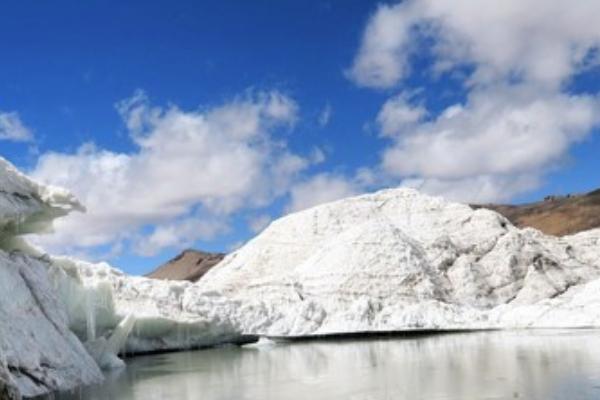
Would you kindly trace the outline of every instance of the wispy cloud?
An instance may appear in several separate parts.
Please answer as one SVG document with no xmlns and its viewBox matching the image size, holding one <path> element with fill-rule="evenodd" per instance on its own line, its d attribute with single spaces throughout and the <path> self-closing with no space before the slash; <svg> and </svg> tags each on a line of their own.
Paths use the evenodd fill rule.
<svg viewBox="0 0 600 400">
<path fill-rule="evenodd" d="M 33 140 L 33 133 L 22 121 L 18 113 L 16 112 L 0 112 L 0 140 L 28 142 Z"/>
<path fill-rule="evenodd" d="M 253 233 L 258 233 L 265 229 L 269 224 L 272 220 L 271 216 L 266 214 L 262 214 L 260 215 L 256 215 L 252 217 L 248 220 L 248 224 Z"/>
<path fill-rule="evenodd" d="M 326 127 L 329 123 L 331 119 L 333 113 L 333 109 L 330 103 L 327 103 L 323 108 L 320 113 L 318 119 L 319 126 L 323 128 Z"/>
</svg>

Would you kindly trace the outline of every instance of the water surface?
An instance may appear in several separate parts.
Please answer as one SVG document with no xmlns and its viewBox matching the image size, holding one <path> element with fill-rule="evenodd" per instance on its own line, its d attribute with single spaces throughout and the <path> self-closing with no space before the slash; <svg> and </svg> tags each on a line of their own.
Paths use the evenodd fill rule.
<svg viewBox="0 0 600 400">
<path fill-rule="evenodd" d="M 58 399 L 124 399 L 149 400 L 153 399 L 286 400 L 329 400 L 333 399 L 356 400 L 411 399 L 445 400 L 507 399 L 550 400 L 600 400 L 600 330 L 577 330 L 572 331 L 530 331 L 473 333 L 335 341 L 305 342 L 220 348 L 198 351 L 138 357 L 128 360 L 126 369 L 109 375 L 104 384 L 57 396 Z"/>
</svg>

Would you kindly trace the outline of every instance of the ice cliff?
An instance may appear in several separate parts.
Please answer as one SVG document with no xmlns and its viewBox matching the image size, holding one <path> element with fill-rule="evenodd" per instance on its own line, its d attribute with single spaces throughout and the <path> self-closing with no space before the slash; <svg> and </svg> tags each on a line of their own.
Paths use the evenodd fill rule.
<svg viewBox="0 0 600 400">
<path fill-rule="evenodd" d="M 44 231 L 50 226 L 52 219 L 80 206 L 69 193 L 63 190 L 39 185 L 26 178 L 5 161 L 0 158 L 0 392 L 5 391 L 4 396 L 17 398 L 19 392 L 26 396 L 32 396 L 60 388 L 68 388 L 100 381 L 102 376 L 98 366 L 85 350 L 82 344 L 69 328 L 67 315 L 51 282 L 48 269 L 49 263 L 46 259 L 34 256 L 27 251 L 28 246 L 17 236 L 24 233 Z"/>
<path fill-rule="evenodd" d="M 247 340 L 245 335 L 291 336 L 380 331 L 550 327 L 600 327 L 600 229 L 561 238 L 546 236 L 533 229 L 517 229 L 500 215 L 485 209 L 478 210 L 406 189 L 393 189 L 337 201 L 285 216 L 222 261 L 196 283 L 157 280 L 129 276 L 107 264 L 92 264 L 71 258 L 50 256 L 28 245 L 20 235 L 49 230 L 53 219 L 83 207 L 65 190 L 40 185 L 28 179 L 0 157 L 0 396 L 29 396 L 102 380 L 100 369 L 123 365 L 116 354 L 174 350 Z"/>
</svg>

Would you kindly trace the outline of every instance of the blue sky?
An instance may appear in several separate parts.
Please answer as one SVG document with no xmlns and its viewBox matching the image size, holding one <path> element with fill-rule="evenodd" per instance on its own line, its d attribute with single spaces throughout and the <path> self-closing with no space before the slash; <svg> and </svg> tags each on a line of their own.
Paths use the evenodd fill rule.
<svg viewBox="0 0 600 400">
<path fill-rule="evenodd" d="M 600 186 L 600 169 L 598 36 L 584 19 L 599 10 L 554 5 L 539 13 L 539 0 L 512 1 L 483 12 L 474 1 L 387 3 L 345 0 L 333 1 L 112 2 L 102 1 L 14 2 L 4 5 L 0 25 L 0 121 L 0 154 L 41 180 L 69 187 L 88 205 L 88 214 L 58 224 L 56 237 L 38 239 L 50 250 L 106 260 L 131 273 L 142 273 L 177 253 L 183 247 L 228 251 L 254 235 L 272 218 L 324 201 L 389 186 L 415 186 L 424 191 L 466 201 L 530 201 L 551 193 L 583 192 Z M 178 157 L 177 148 L 184 149 L 185 163 Z M 116 182 L 121 186 L 109 195 Z"/>
</svg>

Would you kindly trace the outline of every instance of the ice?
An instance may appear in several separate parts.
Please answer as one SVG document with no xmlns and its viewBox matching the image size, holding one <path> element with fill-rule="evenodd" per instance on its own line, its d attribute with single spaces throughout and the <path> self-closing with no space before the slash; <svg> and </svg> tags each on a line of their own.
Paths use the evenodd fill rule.
<svg viewBox="0 0 600 400">
<path fill-rule="evenodd" d="M 0 399 L 5 400 L 17 400 L 21 398 L 20 394 L 9 372 L 7 363 L 6 358 L 0 349 Z"/>
<path fill-rule="evenodd" d="M 94 334 L 98 337 L 107 337 L 121 321 L 129 316 L 135 317 L 130 332 L 124 343 L 124 352 L 129 354 L 195 348 L 239 340 L 242 330 L 230 313 L 238 305 L 221 296 L 207 296 L 199 293 L 193 299 L 197 302 L 187 310 L 183 305 L 189 293 L 199 291 L 189 282 L 155 280 L 141 277 L 129 276 L 105 263 L 93 264 L 65 257 L 51 257 L 52 263 L 57 267 L 51 273 L 59 296 L 67 311 L 71 329 L 85 342 L 90 336 L 90 326 L 94 326 Z"/>
<path fill-rule="evenodd" d="M 391 189 L 329 203 L 280 218 L 247 244 L 224 259 L 196 284 L 131 276 L 105 263 L 94 264 L 68 257 L 51 256 L 29 245 L 21 236 L 26 233 L 49 231 L 53 219 L 83 208 L 66 190 L 36 184 L 0 158 L 0 345 L 0 394 L 7 390 L 30 396 L 102 380 L 100 369 L 123 367 L 118 355 L 196 348 L 226 343 L 242 343 L 255 335 L 279 337 L 388 331 L 600 327 L 600 229 L 562 238 L 547 236 L 533 229 L 518 229 L 500 215 L 486 209 L 479 210 L 407 189 Z"/>
<path fill-rule="evenodd" d="M 600 326 L 599 296 L 593 288 L 600 287 L 600 229 L 565 238 L 548 237 L 535 230 L 514 228 L 504 217 L 489 210 L 473 210 L 467 206 L 424 195 L 412 189 L 390 189 L 371 194 L 345 199 L 286 216 L 274 222 L 258 236 L 213 268 L 196 286 L 206 292 L 218 293 L 239 302 L 247 312 L 239 313 L 244 332 L 276 336 L 420 329 L 461 329 Z"/>
<path fill-rule="evenodd" d="M 100 368 L 105 369 L 113 369 L 120 368 L 125 366 L 124 362 L 117 355 L 124 349 L 126 341 L 134 326 L 136 318 L 132 315 L 128 315 L 117 325 L 115 329 L 108 338 L 104 337 L 97 339 L 90 339 L 85 344 L 86 349 L 95 360 Z"/>
<path fill-rule="evenodd" d="M 51 284 L 46 262 L 17 252 L 10 254 L 0 250 L 0 336 L 0 352 L 4 355 L 11 379 L 19 389 L 22 395 L 31 396 L 45 393 L 50 390 L 65 389 L 101 381 L 102 376 L 97 365 L 85 350 L 81 343 L 68 327 L 67 317 Z"/>
<path fill-rule="evenodd" d="M 58 389 L 68 389 L 84 384 L 91 384 L 102 380 L 102 375 L 97 365 L 85 350 L 82 344 L 69 328 L 67 314 L 51 281 L 49 272 L 52 268 L 50 261 L 26 243 L 20 236 L 27 233 L 48 231 L 53 219 L 82 207 L 67 191 L 37 184 L 16 170 L 12 165 L 0 158 L 0 352 L 2 358 L 0 391 L 8 390 L 27 397 Z"/>
<path fill-rule="evenodd" d="M 600 285 L 600 229 L 565 238 L 546 236 L 532 229 L 517 229 L 500 215 L 488 210 L 478 210 L 406 189 L 394 189 L 342 200 L 281 218 L 214 268 L 198 283 L 160 281 L 130 276 L 104 263 L 94 265 L 71 259 L 53 259 L 71 276 L 77 276 L 76 288 L 104 293 L 105 307 L 94 310 L 99 331 L 111 330 L 125 315 L 136 315 L 136 323 L 125 347 L 127 352 L 136 353 L 197 347 L 240 339 L 242 335 L 295 336 L 320 334 L 407 330 L 441 330 L 540 327 L 571 327 L 600 326 L 599 298 L 593 288 Z M 81 332 L 85 317 L 81 310 L 71 310 L 74 332 Z"/>
<path fill-rule="evenodd" d="M 83 206 L 67 191 L 60 188 L 38 184 L 21 173 L 13 166 L 0 156 L 0 230 L 2 231 L 1 240 L 5 239 L 18 234 L 33 233 L 41 233 L 49 230 L 53 219 L 65 215 L 74 210 L 84 210 Z"/>
</svg>

